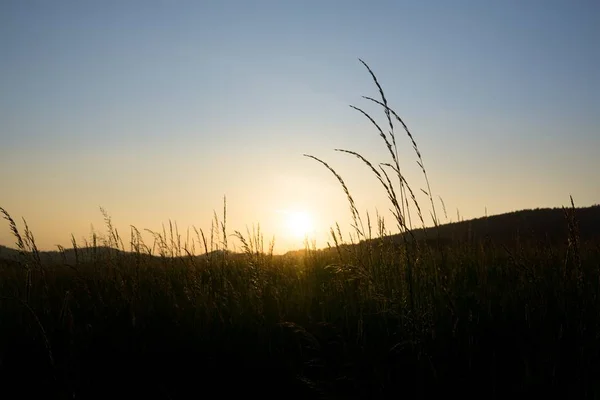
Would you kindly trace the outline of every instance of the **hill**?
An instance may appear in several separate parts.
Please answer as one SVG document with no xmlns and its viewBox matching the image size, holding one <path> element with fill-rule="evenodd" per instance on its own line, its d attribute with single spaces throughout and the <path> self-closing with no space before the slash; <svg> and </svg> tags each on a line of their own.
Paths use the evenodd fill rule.
<svg viewBox="0 0 600 400">
<path fill-rule="evenodd" d="M 441 242 L 447 244 L 459 241 L 469 241 L 487 239 L 497 244 L 510 245 L 517 241 L 528 241 L 543 242 L 549 245 L 557 245 L 565 242 L 568 234 L 568 227 L 564 208 L 538 208 L 517 211 L 457 222 L 442 224 L 437 227 L 422 228 L 413 230 L 411 235 L 405 234 L 409 238 L 426 241 L 432 244 Z M 600 205 L 576 208 L 572 210 L 578 223 L 580 239 L 584 242 L 600 239 Z M 77 256 L 82 260 L 90 259 L 92 253 L 90 249 L 82 248 L 76 253 L 74 249 L 67 249 L 63 252 L 53 251 L 40 251 L 40 260 L 45 263 L 65 262 L 71 264 L 75 263 Z M 18 260 L 20 255 L 18 250 L 0 245 L 0 259 Z M 126 252 L 106 247 L 97 247 L 95 256 L 102 256 L 109 252 Z M 394 234 L 385 239 L 399 243 L 403 241 L 403 234 Z M 303 250 L 288 251 L 286 255 L 302 254 Z M 197 257 L 218 256 L 221 251 L 215 251 L 210 254 Z"/>
<path fill-rule="evenodd" d="M 415 239 L 433 244 L 439 243 L 446 244 L 468 241 L 489 240 L 498 245 L 511 246 L 518 242 L 528 242 L 543 243 L 552 246 L 560 245 L 566 242 L 568 235 L 568 224 L 564 208 L 537 208 L 511 212 L 456 222 L 441 224 L 437 227 L 420 228 L 412 230 L 412 234 L 407 233 L 390 235 L 384 240 L 402 244 L 404 235 L 407 240 Z M 600 239 L 600 205 L 589 206 L 566 210 L 573 213 L 578 225 L 579 235 L 581 242 L 589 242 Z M 287 254 L 294 254 L 302 252 L 302 250 L 289 251 Z"/>
<path fill-rule="evenodd" d="M 504 244 L 513 243 L 516 239 L 525 240 L 545 241 L 547 244 L 554 245 L 565 242 L 568 234 L 568 225 L 565 212 L 572 212 L 578 224 L 579 236 L 582 241 L 588 241 L 600 238 L 600 204 L 588 207 L 571 209 L 566 210 L 562 208 L 540 208 L 516 211 L 502 214 L 440 225 L 437 229 L 433 228 L 419 229 L 412 232 L 417 239 L 433 238 L 438 236 L 444 241 L 489 239 L 494 242 Z M 400 235 L 395 235 L 396 239 L 402 238 Z"/>
</svg>

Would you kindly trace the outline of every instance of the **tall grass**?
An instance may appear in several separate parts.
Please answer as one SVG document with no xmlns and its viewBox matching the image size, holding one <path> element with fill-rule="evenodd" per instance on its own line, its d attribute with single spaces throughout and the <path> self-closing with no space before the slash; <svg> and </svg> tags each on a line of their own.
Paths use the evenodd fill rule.
<svg viewBox="0 0 600 400">
<path fill-rule="evenodd" d="M 152 243 L 145 243 L 140 230 L 132 226 L 127 239 L 118 232 L 104 209 L 106 235 L 93 233 L 89 242 L 77 243 L 73 237 L 70 250 L 59 247 L 59 257 L 51 260 L 40 253 L 25 221 L 23 234 L 7 210 L 0 210 L 16 240 L 21 259 L 0 263 L 0 394 L 4 398 L 23 398 L 42 395 L 46 398 L 141 398 L 173 399 L 234 394 L 295 398 L 381 398 L 447 396 L 502 398 L 515 394 L 599 398 L 599 318 L 600 252 L 598 244 L 581 242 L 573 205 L 564 211 L 569 233 L 561 247 L 514 240 L 514 245 L 497 244 L 487 238 L 457 238 L 449 243 L 438 240 L 436 227 L 439 223 L 423 159 L 411 132 L 389 104 L 373 71 L 363 62 L 379 91 L 381 100 L 364 97 L 382 108 L 389 129 L 387 133 L 365 110 L 352 106 L 372 122 L 391 160 L 375 164 L 356 151 L 335 149 L 358 159 L 374 174 L 389 199 L 399 237 L 390 235 L 384 217 L 358 213 L 352 193 L 337 170 L 318 157 L 305 155 L 328 169 L 338 180 L 349 201 L 353 230 L 347 243 L 338 224 L 330 229 L 332 246 L 319 250 L 306 244 L 305 250 L 274 256 L 272 240 L 266 247 L 260 226 L 230 235 L 227 230 L 227 207 L 224 199 L 222 218 L 215 213 L 210 232 L 199 230 L 182 235 L 172 221 L 159 232 L 150 231 Z M 410 213 L 415 209 L 422 228 L 425 224 L 422 208 L 400 168 L 395 125 L 400 124 L 411 143 L 426 183 L 433 226 L 425 240 L 417 236 Z M 231 238 L 236 240 L 242 252 L 234 252 Z"/>
</svg>

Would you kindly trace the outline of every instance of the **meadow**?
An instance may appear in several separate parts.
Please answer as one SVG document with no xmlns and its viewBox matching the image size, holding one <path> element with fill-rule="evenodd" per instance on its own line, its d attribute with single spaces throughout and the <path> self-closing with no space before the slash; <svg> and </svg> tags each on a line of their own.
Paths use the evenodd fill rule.
<svg viewBox="0 0 600 400">
<path fill-rule="evenodd" d="M 384 92 L 366 63 L 381 99 L 365 98 L 381 107 L 385 116 L 385 128 L 359 107 L 380 136 L 391 161 L 375 165 L 357 152 L 338 148 L 369 168 L 388 195 L 393 221 L 359 213 L 341 174 L 323 160 L 307 155 L 337 179 L 348 200 L 353 232 L 342 232 L 339 226 L 331 227 L 331 247 L 320 250 L 307 243 L 305 249 L 277 256 L 260 231 L 228 232 L 225 203 L 222 216 L 215 215 L 210 232 L 197 231 L 194 237 L 182 237 L 173 225 L 153 234 L 153 243 L 145 243 L 136 227 L 124 237 L 113 228 L 109 214 L 105 214 L 106 233 L 59 250 L 51 261 L 40 252 L 26 223 L 21 229 L 7 210 L 0 210 L 15 239 L 19 258 L 0 260 L 0 397 L 5 398 L 132 398 L 177 399 L 240 395 L 264 398 L 341 399 L 451 396 L 497 398 L 513 396 L 600 398 L 600 239 L 582 234 L 575 204 L 562 210 L 557 240 L 515 232 L 509 239 L 497 240 L 493 234 L 442 236 L 443 226 L 431 192 L 424 163 L 415 139 L 398 114 L 388 106 Z M 413 189 L 401 173 L 396 141 L 401 133 L 407 134 L 426 182 L 429 204 L 418 204 Z M 423 211 L 433 216 L 434 226 L 425 229 Z M 241 243 L 242 252 L 230 252 L 232 239 Z"/>
</svg>

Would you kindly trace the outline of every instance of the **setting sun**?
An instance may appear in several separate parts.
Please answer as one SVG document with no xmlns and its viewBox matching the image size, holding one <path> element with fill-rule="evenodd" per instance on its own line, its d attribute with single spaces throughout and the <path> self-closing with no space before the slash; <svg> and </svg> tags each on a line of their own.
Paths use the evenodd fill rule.
<svg viewBox="0 0 600 400">
<path fill-rule="evenodd" d="M 287 213 L 287 228 L 290 234 L 291 235 L 297 238 L 303 238 L 313 230 L 313 222 L 310 214 L 306 212 L 302 211 L 291 211 Z"/>
</svg>

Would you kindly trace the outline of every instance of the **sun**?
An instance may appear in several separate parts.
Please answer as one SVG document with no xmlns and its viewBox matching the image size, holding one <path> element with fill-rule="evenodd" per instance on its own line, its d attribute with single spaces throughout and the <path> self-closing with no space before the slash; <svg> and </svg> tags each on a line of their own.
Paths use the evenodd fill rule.
<svg viewBox="0 0 600 400">
<path fill-rule="evenodd" d="M 312 232 L 313 228 L 313 223 L 311 215 L 309 213 L 302 211 L 289 211 L 287 214 L 287 228 L 290 234 L 296 238 L 303 238 L 307 235 Z"/>
</svg>

